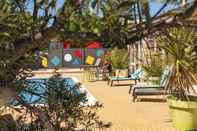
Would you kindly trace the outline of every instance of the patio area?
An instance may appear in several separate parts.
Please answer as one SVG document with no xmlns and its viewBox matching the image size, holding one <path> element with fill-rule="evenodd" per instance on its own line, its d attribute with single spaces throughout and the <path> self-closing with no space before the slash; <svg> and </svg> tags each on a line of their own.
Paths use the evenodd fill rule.
<svg viewBox="0 0 197 131">
<path fill-rule="evenodd" d="M 98 101 L 103 104 L 103 108 L 99 109 L 98 115 L 100 116 L 103 121 L 112 123 L 112 126 L 104 131 L 178 131 L 172 126 L 172 122 L 169 115 L 169 111 L 167 103 L 165 101 L 165 96 L 153 96 L 143 97 L 140 102 L 133 102 L 131 94 L 128 94 L 129 89 L 129 85 L 125 87 L 125 84 L 131 83 L 131 81 L 127 81 L 121 82 L 121 85 L 116 85 L 117 82 L 114 83 L 116 86 L 111 87 L 107 85 L 107 81 L 97 81 L 91 82 L 83 81 L 83 74 L 81 70 L 71 70 L 67 69 L 59 72 L 66 76 L 75 77 L 81 81 L 85 87 L 89 90 Z M 36 76 L 49 76 L 49 74 L 53 74 L 46 70 L 44 71 L 38 71 L 34 72 Z M 95 129 L 94 131 L 103 131 L 101 130 Z"/>
<path fill-rule="evenodd" d="M 112 123 L 112 127 L 108 129 L 105 130 L 108 131 L 177 131 L 173 126 L 169 115 L 169 111 L 167 103 L 165 101 L 165 97 L 163 96 L 153 96 L 141 97 L 142 101 L 133 103 L 131 94 L 128 94 L 129 89 L 129 85 L 125 86 L 125 84 L 131 83 L 131 81 L 121 81 L 117 86 L 117 82 L 114 82 L 115 86 L 112 87 L 108 86 L 106 81 L 97 81 L 91 82 L 83 81 L 83 75 L 82 70 L 71 70 L 67 69 L 65 70 L 60 70 L 59 72 L 66 76 L 77 77 L 94 96 L 101 103 L 103 103 L 103 108 L 100 109 L 98 113 L 99 115 L 104 121 Z M 39 71 L 35 71 L 36 75 L 40 75 L 44 76 L 46 72 Z"/>
<path fill-rule="evenodd" d="M 129 86 L 119 86 L 111 87 L 107 86 L 106 82 L 104 81 L 99 81 L 95 82 L 85 82 L 84 84 L 89 90 L 99 101 L 100 102 L 104 104 L 104 107 L 100 110 L 99 114 L 103 120 L 112 122 L 112 126 L 109 130 L 108 128 L 107 131 L 176 131 L 176 130 L 172 125 L 169 114 L 169 110 L 166 102 L 163 101 L 165 97 L 161 96 L 151 97 L 153 99 L 144 99 L 140 102 L 132 102 L 132 97 L 128 94 Z M 127 83 L 129 82 L 124 82 Z"/>
<path fill-rule="evenodd" d="M 166 0 L 91 0 L 0 0 L 0 112 L 0 131 L 68 131 L 72 130 L 79 131 L 197 131 L 197 13 L 197 0 L 176 0 L 174 1 Z"/>
</svg>

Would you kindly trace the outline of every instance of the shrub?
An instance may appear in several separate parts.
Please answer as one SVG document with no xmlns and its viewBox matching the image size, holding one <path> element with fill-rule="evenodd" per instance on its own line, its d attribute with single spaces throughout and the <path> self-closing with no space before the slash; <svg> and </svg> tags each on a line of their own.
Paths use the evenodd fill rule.
<svg viewBox="0 0 197 131">
<path fill-rule="evenodd" d="M 102 121 L 100 119 L 96 112 L 102 105 L 96 103 L 96 105 L 90 107 L 86 106 L 84 106 L 84 103 L 87 102 L 87 98 L 86 93 L 80 93 L 79 90 L 79 84 L 77 84 L 73 86 L 71 86 L 67 80 L 62 78 L 57 74 L 56 74 L 44 83 L 45 84 L 44 88 L 46 88 L 46 91 L 42 94 L 36 91 L 37 85 L 32 85 L 36 87 L 32 89 L 30 89 L 26 88 L 26 91 L 35 95 L 37 95 L 41 97 L 39 101 L 43 101 L 44 104 L 41 106 L 35 106 L 36 103 L 30 103 L 32 104 L 27 103 L 23 97 L 19 98 L 21 99 L 17 99 L 20 103 L 27 111 L 27 113 L 31 114 L 32 115 L 28 115 L 33 120 L 28 124 L 26 124 L 26 118 L 27 114 L 22 115 L 18 122 L 21 131 L 28 130 L 32 131 L 49 130 L 60 131 L 75 130 L 79 128 L 85 130 L 90 130 L 93 128 L 105 128 L 111 125 L 109 123 L 105 123 Z"/>
<path fill-rule="evenodd" d="M 113 68 L 116 69 L 124 69 L 128 68 L 129 64 L 129 59 L 128 61 L 129 55 L 129 54 L 127 50 L 125 49 L 121 49 L 115 48 L 109 53 L 111 54 L 107 54 L 105 57 L 105 60 L 111 63 Z"/>
<path fill-rule="evenodd" d="M 164 66 L 164 61 L 163 63 L 164 59 L 162 58 L 162 54 L 158 52 L 157 53 L 153 53 L 149 55 L 146 55 L 146 61 L 142 66 L 142 67 L 145 71 L 146 73 L 146 77 L 148 78 L 152 77 L 156 77 L 160 78 L 155 81 L 152 82 L 159 83 L 161 75 L 162 75 L 163 70 Z"/>
</svg>

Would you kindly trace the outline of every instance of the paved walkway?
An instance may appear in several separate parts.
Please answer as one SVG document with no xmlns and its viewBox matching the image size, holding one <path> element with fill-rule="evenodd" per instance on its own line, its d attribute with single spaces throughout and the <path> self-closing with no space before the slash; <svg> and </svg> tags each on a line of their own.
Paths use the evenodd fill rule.
<svg viewBox="0 0 197 131">
<path fill-rule="evenodd" d="M 133 103 L 131 95 L 128 94 L 129 86 L 119 86 L 111 87 L 107 86 L 106 82 L 102 81 L 99 81 L 95 82 L 85 82 L 84 84 L 97 99 L 104 104 L 104 108 L 103 108 L 98 112 L 102 119 L 106 121 L 112 122 L 113 126 L 109 129 L 106 130 L 109 131 L 176 131 L 172 125 L 172 123 L 169 116 L 169 112 L 168 107 L 166 102 L 154 102 L 150 102 L 150 98 L 148 101 L 138 102 Z M 164 96 L 157 96 L 158 99 L 158 97 L 164 100 Z M 153 100 L 159 100 L 154 98 Z"/>
</svg>

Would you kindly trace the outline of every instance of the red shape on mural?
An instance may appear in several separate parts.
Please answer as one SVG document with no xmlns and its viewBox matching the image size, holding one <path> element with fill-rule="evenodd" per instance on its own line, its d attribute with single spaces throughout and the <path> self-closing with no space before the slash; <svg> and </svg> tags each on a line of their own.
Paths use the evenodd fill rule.
<svg viewBox="0 0 197 131">
<path fill-rule="evenodd" d="M 94 48 L 92 49 L 97 48 L 103 48 L 102 43 L 96 41 L 94 42 L 89 42 L 86 47 L 87 48 Z"/>
<path fill-rule="evenodd" d="M 66 41 L 64 41 L 64 49 L 66 49 L 70 48 L 70 43 Z"/>
<path fill-rule="evenodd" d="M 74 56 L 77 57 L 82 58 L 82 53 L 80 49 L 74 51 Z"/>
</svg>

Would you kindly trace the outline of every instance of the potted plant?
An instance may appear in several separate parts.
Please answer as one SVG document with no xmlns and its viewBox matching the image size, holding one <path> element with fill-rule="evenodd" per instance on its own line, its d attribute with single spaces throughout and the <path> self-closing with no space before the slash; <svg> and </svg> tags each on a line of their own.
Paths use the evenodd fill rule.
<svg viewBox="0 0 197 131">
<path fill-rule="evenodd" d="M 127 50 L 126 49 L 122 49 L 114 48 L 114 49 L 110 51 L 110 53 L 105 56 L 105 60 L 110 63 L 111 63 L 113 69 L 115 73 L 115 76 L 120 77 L 128 77 L 128 70 L 129 62 L 128 58 L 129 54 Z"/>
<path fill-rule="evenodd" d="M 196 45 L 197 39 L 197 34 L 196 30 L 190 28 L 178 27 L 174 27 L 166 30 L 165 35 L 159 37 L 158 39 L 158 43 L 160 43 L 160 47 L 168 54 L 168 58 L 172 59 L 171 60 L 172 68 L 169 82 L 167 88 L 169 95 L 167 99 L 169 105 L 170 111 L 170 113 L 172 117 L 173 125 L 177 128 L 182 131 L 195 130 L 197 130 L 197 97 L 195 88 L 194 88 L 197 83 L 197 43 Z"/>
</svg>

